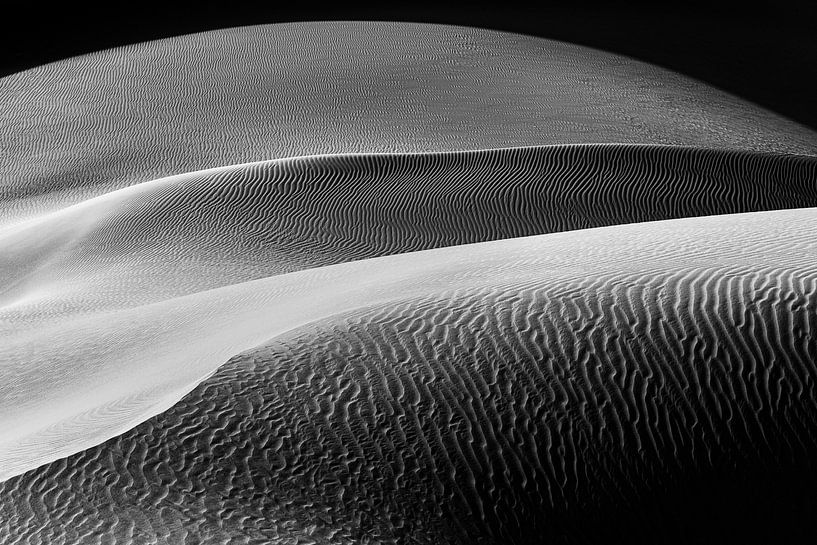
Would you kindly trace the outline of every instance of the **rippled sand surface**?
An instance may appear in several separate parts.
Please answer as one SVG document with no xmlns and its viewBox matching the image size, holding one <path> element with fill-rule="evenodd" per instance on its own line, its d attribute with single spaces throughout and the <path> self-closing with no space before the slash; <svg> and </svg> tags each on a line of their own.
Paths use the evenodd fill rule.
<svg viewBox="0 0 817 545">
<path fill-rule="evenodd" d="M 301 23 L 223 30 L 130 46 L 51 64 L 0 80 L 0 314 L 0 543 L 526 543 L 723 542 L 737 539 L 736 527 L 763 542 L 813 533 L 817 343 L 817 134 L 683 76 L 625 58 L 567 44 L 476 29 L 400 23 Z"/>
</svg>

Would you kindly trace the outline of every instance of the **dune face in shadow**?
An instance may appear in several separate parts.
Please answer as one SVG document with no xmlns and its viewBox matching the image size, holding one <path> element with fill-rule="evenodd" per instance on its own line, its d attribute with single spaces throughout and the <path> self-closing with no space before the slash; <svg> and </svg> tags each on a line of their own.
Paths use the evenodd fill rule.
<svg viewBox="0 0 817 545">
<path fill-rule="evenodd" d="M 4 532 L 28 543 L 117 535 L 127 542 L 295 542 L 299 537 L 321 543 L 385 542 L 534 543 L 551 538 L 577 542 L 656 540 L 663 542 L 733 540 L 738 521 L 770 538 L 811 531 L 814 438 L 817 280 L 814 209 L 627 225 L 409 254 L 330 267 L 348 272 L 350 278 L 385 267 L 392 277 L 425 255 L 425 264 L 396 285 L 418 282 L 426 293 L 331 316 L 231 360 L 173 408 L 111 441 L 2 483 Z"/>
<path fill-rule="evenodd" d="M 224 30 L 131 46 L 55 63 L 0 80 L 0 388 L 0 542 L 12 544 L 81 543 L 659 543 L 780 541 L 815 535 L 817 336 L 817 134 L 697 82 L 633 60 L 558 42 L 474 29 L 395 23 L 301 23 Z"/>
</svg>

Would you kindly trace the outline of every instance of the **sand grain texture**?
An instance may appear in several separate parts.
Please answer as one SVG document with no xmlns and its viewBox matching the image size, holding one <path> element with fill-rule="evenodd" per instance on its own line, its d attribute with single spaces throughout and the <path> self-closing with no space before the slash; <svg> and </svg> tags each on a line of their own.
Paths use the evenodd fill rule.
<svg viewBox="0 0 817 545">
<path fill-rule="evenodd" d="M 405 23 L 334 23 L 282 24 L 219 30 L 128 46 L 56 62 L 0 79 L 0 226 L 139 182 L 214 167 L 288 157 L 332 153 L 413 152 L 456 151 L 556 144 L 615 143 L 687 145 L 710 148 L 817 154 L 815 132 L 687 77 L 627 58 L 561 42 L 480 29 Z"/>
<path fill-rule="evenodd" d="M 796 542 L 815 533 L 817 378 L 817 134 L 696 81 L 633 60 L 558 42 L 475 29 L 400 23 L 297 23 L 222 30 L 145 43 L 71 59 L 0 78 L 0 544 L 351 543 L 655 543 Z"/>
<path fill-rule="evenodd" d="M 172 409 L 99 446 L 3 482 L 3 533 L 26 543 L 91 541 L 117 535 L 125 542 L 294 542 L 307 535 L 318 543 L 386 542 L 529 543 L 551 536 L 592 543 L 603 535 L 615 543 L 651 537 L 667 543 L 695 515 L 717 521 L 723 533 L 743 517 L 764 512 L 766 522 L 808 525 L 812 502 L 815 400 L 815 310 L 817 287 L 815 209 L 646 223 L 523 238 L 399 255 L 309 270 L 244 284 L 233 313 L 250 314 L 253 302 L 284 283 L 309 284 L 308 276 L 332 274 L 334 284 L 379 277 L 385 281 L 358 298 L 369 305 L 321 319 L 230 361 Z M 711 514 L 715 499 L 730 502 Z M 253 319 L 273 321 L 271 314 L 255 313 Z M 784 504 L 770 508 L 770 497 Z M 679 536 L 697 536 L 695 528 Z"/>
</svg>

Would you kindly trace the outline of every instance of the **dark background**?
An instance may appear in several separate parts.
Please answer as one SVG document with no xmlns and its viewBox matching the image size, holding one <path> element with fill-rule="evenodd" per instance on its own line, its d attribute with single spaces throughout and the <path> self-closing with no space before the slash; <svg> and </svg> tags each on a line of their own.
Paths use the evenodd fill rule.
<svg viewBox="0 0 817 545">
<path fill-rule="evenodd" d="M 617 5 L 569 1 L 526 7 L 501 0 L 488 4 L 413 3 L 409 6 L 358 7 L 346 4 L 324 7 L 297 0 L 281 3 L 202 2 L 195 4 L 141 2 L 137 4 L 78 5 L 74 4 L 53 8 L 41 3 L 12 1 L 6 3 L 0 55 L 0 76 L 59 59 L 124 44 L 223 27 L 303 20 L 390 20 L 443 23 L 498 29 L 568 41 L 623 54 L 669 68 L 709 83 L 817 129 L 817 11 L 805 3 L 747 1 L 743 3 L 692 2 L 664 5 L 660 2 Z"/>
</svg>

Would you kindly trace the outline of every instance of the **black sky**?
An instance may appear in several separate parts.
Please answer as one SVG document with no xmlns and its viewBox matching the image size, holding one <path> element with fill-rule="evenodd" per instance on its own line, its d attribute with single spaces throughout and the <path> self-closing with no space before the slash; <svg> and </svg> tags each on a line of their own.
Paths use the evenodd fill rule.
<svg viewBox="0 0 817 545">
<path fill-rule="evenodd" d="M 493 28 L 573 42 L 635 57 L 695 77 L 817 129 L 817 21 L 814 8 L 783 2 L 725 4 L 714 2 L 689 2 L 667 5 L 660 2 L 617 5 L 565 1 L 529 7 L 499 0 L 491 4 L 452 5 L 443 3 L 361 8 L 340 3 L 324 8 L 297 0 L 284 3 L 201 2 L 194 5 L 146 2 L 135 4 L 108 3 L 105 7 L 72 4 L 54 8 L 30 2 L 7 2 L 5 24 L 0 43 L 0 76 L 58 59 L 125 44 L 217 28 L 253 24 L 309 20 L 387 20 L 429 22 Z"/>
</svg>

